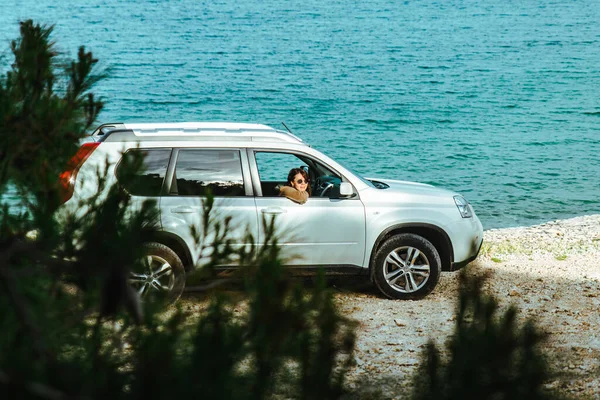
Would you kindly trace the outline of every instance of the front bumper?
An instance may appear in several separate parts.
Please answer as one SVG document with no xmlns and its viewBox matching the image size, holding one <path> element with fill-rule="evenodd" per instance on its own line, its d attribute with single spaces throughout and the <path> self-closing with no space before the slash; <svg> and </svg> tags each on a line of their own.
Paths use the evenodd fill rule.
<svg viewBox="0 0 600 400">
<path fill-rule="evenodd" d="M 480 241 L 480 242 L 474 255 L 463 261 L 457 262 L 453 262 L 451 267 L 451 271 L 457 271 L 476 259 L 481 249 L 483 242 L 483 237 Z"/>
<path fill-rule="evenodd" d="M 454 258 L 451 263 L 450 270 L 453 271 L 460 269 L 477 258 L 483 242 L 483 226 L 478 218 L 474 213 L 473 217 L 461 219 L 457 224 L 453 226 L 451 239 L 452 239 L 454 254 Z"/>
</svg>

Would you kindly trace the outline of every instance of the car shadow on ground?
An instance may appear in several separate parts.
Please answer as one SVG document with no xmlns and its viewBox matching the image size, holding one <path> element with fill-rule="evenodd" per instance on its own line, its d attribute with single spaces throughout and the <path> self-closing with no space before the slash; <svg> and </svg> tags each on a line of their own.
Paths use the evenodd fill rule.
<svg viewBox="0 0 600 400">
<path fill-rule="evenodd" d="M 210 297 L 211 293 L 215 290 L 221 290 L 235 294 L 241 295 L 242 293 L 244 284 L 242 279 L 238 278 L 226 276 L 199 280 L 194 280 L 190 285 L 189 281 L 183 293 L 184 298 L 195 298 L 200 299 L 206 296 Z M 371 297 L 383 297 L 372 282 L 365 276 L 340 275 L 338 276 L 326 276 L 326 287 L 335 293 L 348 294 L 365 295 Z M 300 284 L 308 289 L 314 288 L 318 283 L 318 278 L 315 276 L 294 276 L 289 278 L 292 283 Z"/>
</svg>

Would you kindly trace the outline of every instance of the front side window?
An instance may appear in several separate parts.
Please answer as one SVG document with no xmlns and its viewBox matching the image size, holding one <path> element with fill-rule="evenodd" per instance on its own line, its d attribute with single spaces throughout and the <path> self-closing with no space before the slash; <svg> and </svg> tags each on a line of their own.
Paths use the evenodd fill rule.
<svg viewBox="0 0 600 400">
<path fill-rule="evenodd" d="M 289 171 L 293 168 L 301 168 L 308 172 L 309 180 L 309 192 L 312 197 L 339 198 L 339 186 L 343 178 L 323 164 L 307 156 L 298 154 L 277 152 L 257 151 L 255 157 L 259 175 L 263 197 L 274 197 L 280 195 L 276 187 L 281 184 L 286 184 Z"/>
<path fill-rule="evenodd" d="M 216 196 L 245 196 L 240 154 L 239 150 L 203 149 L 181 149 L 178 154 L 174 177 L 170 193 L 182 196 L 206 196 L 209 192 Z"/>
<path fill-rule="evenodd" d="M 126 152 L 119 163 L 116 170 L 116 175 L 119 182 L 130 194 L 140 196 L 160 196 L 162 187 L 171 154 L 171 149 L 134 149 Z"/>
</svg>

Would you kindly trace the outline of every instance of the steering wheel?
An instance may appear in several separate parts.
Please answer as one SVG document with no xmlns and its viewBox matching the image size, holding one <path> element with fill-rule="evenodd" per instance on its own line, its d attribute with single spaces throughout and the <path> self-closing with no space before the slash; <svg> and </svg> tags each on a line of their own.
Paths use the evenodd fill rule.
<svg viewBox="0 0 600 400">
<path fill-rule="evenodd" d="M 324 181 L 319 178 L 317 178 L 315 182 L 315 190 L 316 194 L 320 197 L 324 197 L 327 192 L 332 188 L 334 187 L 334 184 L 331 182 Z"/>
</svg>

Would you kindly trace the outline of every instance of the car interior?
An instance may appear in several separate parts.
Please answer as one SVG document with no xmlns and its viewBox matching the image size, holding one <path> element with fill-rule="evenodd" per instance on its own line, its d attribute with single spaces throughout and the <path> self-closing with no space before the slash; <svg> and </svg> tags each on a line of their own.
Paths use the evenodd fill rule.
<svg viewBox="0 0 600 400">
<path fill-rule="evenodd" d="M 342 179 L 330 169 L 308 157 L 304 157 L 300 155 L 263 152 L 257 152 L 256 160 L 259 172 L 262 194 L 267 197 L 279 196 L 279 192 L 276 188 L 277 185 L 283 185 L 287 184 L 287 176 L 290 169 L 295 168 L 301 168 L 306 171 L 309 177 L 309 183 L 311 191 L 311 197 L 317 197 L 338 198 L 340 193 L 339 189 Z M 287 166 L 283 165 L 283 162 L 287 162 Z"/>
</svg>

